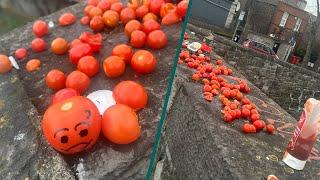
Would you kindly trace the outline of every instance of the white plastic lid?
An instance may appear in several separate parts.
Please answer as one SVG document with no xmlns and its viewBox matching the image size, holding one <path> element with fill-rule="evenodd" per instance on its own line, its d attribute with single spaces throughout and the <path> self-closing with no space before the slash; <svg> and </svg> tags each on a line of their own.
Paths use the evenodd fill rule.
<svg viewBox="0 0 320 180">
<path fill-rule="evenodd" d="M 117 104 L 116 103 L 112 95 L 113 94 L 112 91 L 108 90 L 98 90 L 89 94 L 87 97 L 89 99 L 95 104 L 98 109 L 100 114 L 101 114 L 102 116 L 106 109 L 113 105 Z"/>
</svg>

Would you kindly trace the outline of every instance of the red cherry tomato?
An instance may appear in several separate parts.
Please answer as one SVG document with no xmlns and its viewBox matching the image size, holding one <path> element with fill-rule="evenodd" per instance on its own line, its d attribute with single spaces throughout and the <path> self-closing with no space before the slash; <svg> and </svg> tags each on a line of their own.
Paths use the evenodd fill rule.
<svg viewBox="0 0 320 180">
<path fill-rule="evenodd" d="M 145 45 L 147 36 L 146 35 L 143 31 L 137 30 L 135 32 L 134 30 L 131 34 L 130 41 L 131 46 L 137 48 L 141 48 Z"/>
<path fill-rule="evenodd" d="M 170 12 L 164 16 L 161 22 L 162 25 L 169 25 L 177 23 L 181 21 L 181 19 L 179 15 L 175 12 Z"/>
<path fill-rule="evenodd" d="M 105 11 L 109 10 L 111 5 L 109 1 L 107 0 L 102 0 L 98 3 L 97 7 L 104 11 Z"/>
<path fill-rule="evenodd" d="M 20 60 L 21 59 L 25 58 L 27 55 L 27 50 L 24 48 L 20 48 L 16 50 L 15 53 L 16 58 Z"/>
<path fill-rule="evenodd" d="M 140 30 L 142 27 L 141 23 L 139 21 L 135 20 L 130 20 L 125 26 L 125 34 L 129 37 L 130 37 L 132 32 L 136 30 Z"/>
<path fill-rule="evenodd" d="M 129 8 L 123 8 L 125 9 L 121 10 L 120 16 L 120 20 L 125 24 L 129 22 L 129 21 L 134 19 L 136 18 L 135 11 L 133 9 Z"/>
<path fill-rule="evenodd" d="M 47 46 L 46 42 L 42 39 L 41 38 L 38 38 L 34 39 L 31 43 L 31 47 L 33 52 L 41 52 L 46 50 Z"/>
<path fill-rule="evenodd" d="M 143 6 L 139 6 L 136 10 L 136 16 L 141 19 L 149 12 L 149 7 L 146 5 L 141 5 Z"/>
<path fill-rule="evenodd" d="M 181 17 L 185 17 L 186 13 L 187 13 L 188 5 L 189 2 L 186 0 L 182 0 L 184 1 L 179 2 L 177 6 L 177 12 Z"/>
<path fill-rule="evenodd" d="M 87 56 L 92 54 L 92 50 L 90 46 L 91 45 L 89 45 L 85 43 L 82 43 L 78 44 L 71 48 L 69 52 L 69 60 L 74 64 L 78 64 L 78 62 L 82 57 Z"/>
<path fill-rule="evenodd" d="M 117 56 L 110 56 L 104 60 L 103 65 L 104 71 L 107 77 L 113 78 L 121 76 L 124 73 L 125 69 L 125 63 L 123 59 Z"/>
<path fill-rule="evenodd" d="M 142 30 L 147 34 L 148 34 L 153 31 L 156 30 L 160 30 L 160 24 L 156 21 L 152 19 L 145 21 L 143 24 Z"/>
<path fill-rule="evenodd" d="M 121 58 L 125 61 L 126 64 L 130 64 L 133 53 L 131 47 L 125 44 L 121 44 L 116 46 L 115 46 L 112 51 L 112 55 L 115 56 L 117 56 Z"/>
<path fill-rule="evenodd" d="M 120 2 L 116 2 L 112 4 L 111 3 L 111 8 L 110 9 L 114 11 L 115 11 L 120 14 L 120 13 L 123 8 L 123 4 Z"/>
<path fill-rule="evenodd" d="M 34 34 L 36 35 L 34 36 L 41 37 L 42 37 L 48 33 L 49 29 L 47 23 L 41 20 L 36 21 L 33 25 L 33 29 L 32 29 Z"/>
<path fill-rule="evenodd" d="M 104 29 L 105 25 L 102 17 L 100 16 L 95 16 L 91 19 L 90 23 L 90 27 L 93 31 L 98 32 L 102 31 Z"/>
<path fill-rule="evenodd" d="M 65 87 L 65 84 L 66 78 L 64 73 L 57 69 L 54 69 L 52 70 L 47 74 L 45 79 L 46 83 L 46 84 L 50 89 L 55 90 L 59 90 Z"/>
<path fill-rule="evenodd" d="M 160 11 L 160 15 L 162 18 L 166 15 L 171 12 L 175 12 L 176 10 L 176 5 L 175 5 L 171 3 L 166 3 L 162 5 Z"/>
<path fill-rule="evenodd" d="M 73 24 L 76 20 L 76 18 L 72 13 L 68 12 L 69 13 L 65 13 L 61 15 L 58 21 L 60 26 L 67 26 Z"/>
<path fill-rule="evenodd" d="M 146 50 L 138 50 L 133 56 L 131 62 L 131 66 L 137 73 L 142 74 L 147 74 L 153 72 L 156 67 L 157 62 L 155 57 L 154 57 L 152 53 Z"/>
<path fill-rule="evenodd" d="M 118 84 L 115 87 L 113 91 L 113 96 L 115 100 L 118 104 L 124 104 L 136 110 L 138 110 L 144 108 L 146 105 L 148 100 L 148 96 L 147 92 L 143 86 L 133 81 L 123 81 Z"/>
<path fill-rule="evenodd" d="M 65 88 L 63 89 L 62 89 L 56 92 L 52 97 L 52 103 L 50 104 L 55 104 L 59 102 L 61 102 L 65 100 L 75 96 L 79 96 L 79 93 L 75 90 L 71 88 Z"/>
<path fill-rule="evenodd" d="M 147 45 L 152 48 L 155 49 L 159 49 L 164 48 L 167 44 L 167 37 L 165 33 L 161 30 L 155 30 L 148 34 L 147 39 Z"/>
<path fill-rule="evenodd" d="M 151 12 L 155 14 L 159 14 L 160 12 L 161 6 L 166 2 L 163 0 L 151 0 L 149 6 L 150 13 Z"/>
<path fill-rule="evenodd" d="M 84 73 L 89 77 L 92 77 L 96 75 L 99 71 L 99 63 L 96 58 L 95 58 L 92 56 L 83 56 L 79 61 L 77 67 L 78 70 Z"/>
<path fill-rule="evenodd" d="M 66 83 L 66 87 L 69 88 L 75 89 L 80 94 L 84 93 L 86 91 L 90 84 L 90 80 L 88 76 L 86 74 L 79 71 L 73 71 L 67 76 Z"/>
</svg>

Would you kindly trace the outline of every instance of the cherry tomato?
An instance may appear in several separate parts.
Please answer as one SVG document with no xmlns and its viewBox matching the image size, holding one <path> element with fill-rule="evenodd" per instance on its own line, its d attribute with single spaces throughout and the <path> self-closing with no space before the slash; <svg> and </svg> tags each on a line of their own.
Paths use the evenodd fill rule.
<svg viewBox="0 0 320 180">
<path fill-rule="evenodd" d="M 150 0 L 149 8 L 150 12 L 151 12 L 155 14 L 159 14 L 160 12 L 161 6 L 166 2 L 163 0 Z"/>
<path fill-rule="evenodd" d="M 136 10 L 135 12 L 137 17 L 141 19 L 149 12 L 149 9 L 147 5 L 141 5 L 143 6 L 139 6 Z"/>
<path fill-rule="evenodd" d="M 162 25 L 169 25 L 177 23 L 181 21 L 181 19 L 179 15 L 175 12 L 170 12 L 164 16 L 161 22 Z"/>
<path fill-rule="evenodd" d="M 129 46 L 125 44 L 122 44 L 115 46 L 112 51 L 112 56 L 117 56 L 121 58 L 125 61 L 126 64 L 130 64 L 133 53 L 133 52 L 130 46 Z"/>
<path fill-rule="evenodd" d="M 71 48 L 69 52 L 69 60 L 74 64 L 78 64 L 79 59 L 85 56 L 92 55 L 92 50 L 90 46 L 91 45 L 89 45 L 85 43 L 81 43 Z"/>
<path fill-rule="evenodd" d="M 97 6 L 100 0 L 88 0 L 87 3 L 87 5 Z"/>
<path fill-rule="evenodd" d="M 120 16 L 119 18 L 119 14 L 115 11 L 111 10 L 106 11 L 103 15 L 103 17 L 102 17 L 104 22 L 107 27 L 113 28 L 117 26 L 119 22 Z"/>
<path fill-rule="evenodd" d="M 75 90 L 71 88 L 65 88 L 63 89 L 62 89 L 55 93 L 52 97 L 52 103 L 50 104 L 55 104 L 59 102 L 61 102 L 65 100 L 75 96 L 79 96 L 79 93 Z"/>
<path fill-rule="evenodd" d="M 117 56 L 110 56 L 104 60 L 103 65 L 104 71 L 107 77 L 113 78 L 121 76 L 124 73 L 125 69 L 125 63 L 123 59 Z"/>
<path fill-rule="evenodd" d="M 68 43 L 65 39 L 61 38 L 56 38 L 56 39 L 52 41 L 51 46 L 51 50 L 54 54 L 61 55 L 67 53 L 68 49 Z"/>
<path fill-rule="evenodd" d="M 130 41 L 131 46 L 136 48 L 140 48 L 144 46 L 145 45 L 147 36 L 146 35 L 143 31 L 137 30 L 135 32 L 134 30 L 131 34 Z"/>
<path fill-rule="evenodd" d="M 121 2 L 117 2 L 112 4 L 110 9 L 115 11 L 120 14 L 120 13 L 123 8 L 123 4 Z"/>
<path fill-rule="evenodd" d="M 76 20 L 76 18 L 72 13 L 68 12 L 69 13 L 65 13 L 61 15 L 58 21 L 60 26 L 67 26 L 73 24 Z"/>
<path fill-rule="evenodd" d="M 158 19 L 156 15 L 152 13 L 147 13 L 143 18 L 143 22 L 147 21 L 148 20 L 152 20 L 150 19 L 157 21 Z"/>
<path fill-rule="evenodd" d="M 41 38 L 38 38 L 34 39 L 31 43 L 31 47 L 33 52 L 41 52 L 46 50 L 47 46 L 46 42 L 42 39 Z"/>
<path fill-rule="evenodd" d="M 177 12 L 181 17 L 185 17 L 186 13 L 187 13 L 188 5 L 189 2 L 186 0 L 182 0 L 184 1 L 179 2 L 177 6 Z"/>
<path fill-rule="evenodd" d="M 0 53 L 0 74 L 3 74 L 8 72 L 12 69 L 12 65 L 8 57 L 4 55 L 1 55 Z"/>
<path fill-rule="evenodd" d="M 83 25 L 88 25 L 90 22 L 90 17 L 89 16 L 85 16 L 80 19 L 80 23 Z"/>
<path fill-rule="evenodd" d="M 138 118 L 135 112 L 129 107 L 125 105 L 121 104 L 116 104 L 107 109 L 103 115 L 102 122 L 102 131 L 103 133 L 105 138 L 106 138 L 110 141 L 117 144 L 129 144 L 137 140 L 140 136 L 141 132 L 141 128 L 139 124 Z"/>
<path fill-rule="evenodd" d="M 27 55 L 27 50 L 24 48 L 20 48 L 16 50 L 15 53 L 15 57 L 20 60 L 21 59 L 25 58 Z"/>
<path fill-rule="evenodd" d="M 111 5 L 109 1 L 107 0 L 102 0 L 98 3 L 97 7 L 104 11 L 109 10 Z"/>
<path fill-rule="evenodd" d="M 89 13 L 90 15 L 90 10 L 94 7 L 96 6 L 91 5 L 87 5 L 84 9 L 84 15 L 89 16 L 90 16 Z"/>
<path fill-rule="evenodd" d="M 148 20 L 143 23 L 142 30 L 147 34 L 148 34 L 153 31 L 156 30 L 160 30 L 160 24 L 156 21 L 152 19 Z"/>
<path fill-rule="evenodd" d="M 147 37 L 147 45 L 152 48 L 155 49 L 159 49 L 164 48 L 167 44 L 167 37 L 165 33 L 161 30 L 157 30 L 150 32 Z"/>
<path fill-rule="evenodd" d="M 129 8 L 125 8 L 121 11 L 120 16 L 120 20 L 125 24 L 129 22 L 129 21 L 134 19 L 136 18 L 135 13 L 135 11 L 133 9 Z"/>
<path fill-rule="evenodd" d="M 85 32 L 81 34 L 79 38 L 83 43 L 86 43 L 90 45 L 92 52 L 99 52 L 102 47 L 102 34 L 98 33 L 94 34 L 92 34 L 88 32 Z"/>
<path fill-rule="evenodd" d="M 45 79 L 46 83 L 46 84 L 50 89 L 55 90 L 59 90 L 64 88 L 65 86 L 65 84 L 66 78 L 64 73 L 57 69 L 54 69 L 52 70 L 47 74 Z"/>
<path fill-rule="evenodd" d="M 79 61 L 77 67 L 78 70 L 84 73 L 89 77 L 92 77 L 96 75 L 99 71 L 99 63 L 96 58 L 95 58 L 92 56 L 83 56 Z"/>
<path fill-rule="evenodd" d="M 42 37 L 48 33 L 49 29 L 47 23 L 41 20 L 36 21 L 33 25 L 33 29 L 32 27 L 33 33 L 36 35 L 34 36 L 41 37 Z"/>
<path fill-rule="evenodd" d="M 74 39 L 71 43 L 70 48 L 72 48 L 76 46 L 77 45 L 81 44 L 82 42 L 82 41 L 78 39 Z"/>
<path fill-rule="evenodd" d="M 101 16 L 96 16 L 92 18 L 90 22 L 90 27 L 93 31 L 98 32 L 103 30 L 104 28 L 104 22 Z"/>
<path fill-rule="evenodd" d="M 140 22 L 136 20 L 130 20 L 125 26 L 125 34 L 129 37 L 130 37 L 132 32 L 136 30 L 140 30 L 142 26 Z"/>
<path fill-rule="evenodd" d="M 162 18 L 170 12 L 172 12 L 176 11 L 176 6 L 174 4 L 170 3 L 164 3 L 166 4 L 162 4 L 160 11 L 160 15 Z"/>
<path fill-rule="evenodd" d="M 75 89 L 80 94 L 84 93 L 86 91 L 90 84 L 90 80 L 88 76 L 86 74 L 76 70 L 76 71 L 71 72 L 67 77 L 66 82 L 66 87 L 69 88 Z"/>
<path fill-rule="evenodd" d="M 137 73 L 142 74 L 147 74 L 153 72 L 156 67 L 157 62 L 155 57 L 154 57 L 152 53 L 146 50 L 138 50 L 133 56 L 131 62 L 131 66 Z"/>
<path fill-rule="evenodd" d="M 39 59 L 31 59 L 33 60 L 29 60 L 26 65 L 26 69 L 28 72 L 32 72 L 38 70 L 40 68 L 41 62 Z"/>
<path fill-rule="evenodd" d="M 133 81 L 123 81 L 118 84 L 115 87 L 113 91 L 113 96 L 117 104 L 124 104 L 134 109 L 134 110 L 138 110 L 143 108 L 146 106 L 148 99 L 148 95 L 146 89 L 141 85 L 140 84 Z"/>
<path fill-rule="evenodd" d="M 103 12 L 100 8 L 96 7 L 92 7 L 89 12 L 89 16 L 91 19 L 96 16 L 102 16 L 103 14 Z"/>
</svg>

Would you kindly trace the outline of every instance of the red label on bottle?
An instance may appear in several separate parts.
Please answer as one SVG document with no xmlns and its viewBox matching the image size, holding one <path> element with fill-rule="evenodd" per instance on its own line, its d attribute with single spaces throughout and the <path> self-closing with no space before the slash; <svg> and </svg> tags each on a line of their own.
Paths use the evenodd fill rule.
<svg viewBox="0 0 320 180">
<path fill-rule="evenodd" d="M 288 145 L 288 149 L 293 150 L 294 150 L 296 143 L 301 133 L 302 129 L 303 126 L 306 120 L 306 114 L 305 110 L 304 110 L 301 115 L 300 119 L 298 123 L 298 125 L 294 132 L 294 134 L 291 139 Z"/>
</svg>

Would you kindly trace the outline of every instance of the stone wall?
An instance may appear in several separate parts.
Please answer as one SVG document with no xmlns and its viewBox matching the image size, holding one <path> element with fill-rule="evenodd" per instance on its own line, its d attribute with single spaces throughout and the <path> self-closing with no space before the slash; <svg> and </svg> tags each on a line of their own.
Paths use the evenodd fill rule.
<svg viewBox="0 0 320 180">
<path fill-rule="evenodd" d="M 218 54 L 224 58 L 228 63 L 234 66 L 237 70 L 241 71 L 244 76 L 259 88 L 293 116 L 299 118 L 303 106 L 307 98 L 312 97 L 320 100 L 320 74 L 302 68 L 282 61 L 278 61 L 264 55 L 260 55 L 237 44 L 229 40 L 216 36 L 215 39 L 214 47 Z"/>
</svg>

